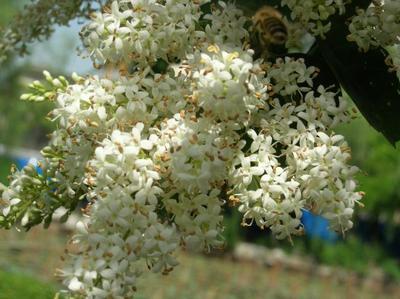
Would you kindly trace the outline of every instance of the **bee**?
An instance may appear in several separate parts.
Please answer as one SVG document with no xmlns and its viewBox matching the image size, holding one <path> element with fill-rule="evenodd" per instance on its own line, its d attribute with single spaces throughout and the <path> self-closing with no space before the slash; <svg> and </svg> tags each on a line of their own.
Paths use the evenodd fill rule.
<svg viewBox="0 0 400 299">
<path fill-rule="evenodd" d="M 283 15 L 276 9 L 270 6 L 263 6 L 256 12 L 252 18 L 252 22 L 250 42 L 252 49 L 254 49 L 256 58 L 263 58 L 266 60 L 273 58 L 278 55 L 286 52 L 285 44 L 288 38 L 288 27 L 283 18 Z"/>
</svg>

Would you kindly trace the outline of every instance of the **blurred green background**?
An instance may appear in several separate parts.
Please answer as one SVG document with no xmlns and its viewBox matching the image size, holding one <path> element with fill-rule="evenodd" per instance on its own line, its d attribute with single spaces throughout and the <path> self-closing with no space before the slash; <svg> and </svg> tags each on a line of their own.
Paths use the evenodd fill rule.
<svg viewBox="0 0 400 299">
<path fill-rule="evenodd" d="M 400 298 L 400 289 L 395 286 L 400 283 L 400 150 L 393 147 L 378 133 L 372 129 L 361 116 L 354 121 L 341 127 L 336 130 L 345 136 L 352 148 L 353 162 L 363 170 L 358 176 L 360 187 L 366 194 L 363 201 L 364 207 L 358 207 L 353 230 L 344 236 L 337 236 L 336 241 L 305 237 L 294 239 L 294 247 L 287 242 L 274 240 L 267 232 L 253 228 L 247 229 L 240 227 L 240 214 L 227 210 L 225 220 L 226 226 L 225 235 L 227 246 L 225 253 L 215 253 L 210 256 L 203 256 L 181 253 L 182 264 L 167 277 L 149 277 L 140 282 L 138 298 L 300 298 Z M 32 56 L 25 58 L 11 57 L 0 69 L 0 144 L 10 148 L 16 147 L 38 149 L 46 142 L 46 136 L 51 130 L 52 124 L 44 119 L 51 107 L 46 103 L 36 104 L 20 101 L 18 96 L 24 92 L 28 81 L 40 78 L 43 68 L 58 74 L 67 74 L 73 70 L 86 71 L 91 62 L 77 60 L 71 50 L 77 43 L 78 24 L 72 24 L 71 30 L 56 29 L 56 37 L 45 43 L 31 46 Z M 60 256 L 70 233 L 56 224 L 46 232 L 40 227 L 27 234 L 14 231 L 0 231 L 0 299 L 27 298 L 52 298 L 60 285 L 53 274 L 56 267 L 61 265 Z M 279 248 L 286 255 L 309 261 L 315 267 L 325 265 L 331 269 L 341 269 L 333 275 L 324 275 L 309 270 L 289 268 L 278 263 L 269 266 L 233 259 L 235 248 L 242 242 L 248 242 L 268 248 Z M 4 26 L 18 9 L 27 1 L 0 0 L 0 26 Z M 7 176 L 13 160 L 6 152 L 0 155 L 0 182 L 7 184 Z M 42 54 L 45 47 L 48 51 Z"/>
</svg>

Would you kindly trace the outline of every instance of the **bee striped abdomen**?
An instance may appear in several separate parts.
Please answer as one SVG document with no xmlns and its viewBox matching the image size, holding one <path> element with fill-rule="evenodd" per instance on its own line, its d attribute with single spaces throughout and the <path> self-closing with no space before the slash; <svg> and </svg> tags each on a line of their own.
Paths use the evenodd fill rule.
<svg viewBox="0 0 400 299">
<path fill-rule="evenodd" d="M 275 53 L 275 54 L 284 51 L 284 46 L 288 38 L 288 32 L 287 27 L 280 12 L 274 8 L 268 6 L 264 6 L 256 12 L 257 13 L 253 16 L 252 41 L 252 46 L 255 51 L 256 55 L 264 58 L 265 59 Z"/>
<path fill-rule="evenodd" d="M 272 17 L 271 17 L 264 20 L 264 26 L 265 30 L 269 33 L 271 39 L 271 43 L 282 44 L 286 42 L 287 38 L 287 34 L 288 34 L 286 26 L 284 25 L 282 21 L 276 18 Z"/>
</svg>

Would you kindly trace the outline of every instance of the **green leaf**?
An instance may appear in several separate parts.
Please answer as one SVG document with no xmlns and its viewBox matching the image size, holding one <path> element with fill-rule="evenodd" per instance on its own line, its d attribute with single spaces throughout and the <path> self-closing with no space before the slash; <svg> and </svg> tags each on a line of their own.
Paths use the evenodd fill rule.
<svg viewBox="0 0 400 299">
<path fill-rule="evenodd" d="M 400 97 L 399 93 L 400 87 L 399 81 L 394 73 L 389 73 L 388 68 L 384 62 L 386 56 L 382 50 L 371 50 L 366 53 L 360 53 L 355 45 L 346 46 L 340 47 L 327 40 L 321 46 L 321 52 L 342 86 L 356 104 L 358 108 L 371 125 L 380 132 L 393 144 L 400 139 L 400 123 L 399 119 L 400 109 Z"/>
<path fill-rule="evenodd" d="M 400 139 L 400 123 L 399 119 L 400 109 L 400 83 L 395 74 L 388 71 L 388 67 L 385 63 L 387 52 L 383 49 L 373 49 L 365 53 L 360 52 L 356 44 L 351 42 L 347 41 L 346 37 L 349 33 L 348 28 L 348 21 L 350 16 L 354 15 L 356 7 L 363 8 L 367 7 L 371 1 L 359 0 L 348 6 L 346 15 L 342 16 L 336 16 L 331 19 L 332 24 L 332 28 L 324 40 L 319 39 L 310 51 L 310 56 L 323 57 L 329 67 L 344 89 L 356 104 L 358 108 L 372 126 L 381 133 L 393 144 Z"/>
<path fill-rule="evenodd" d="M 161 58 L 159 58 L 156 62 L 152 68 L 152 70 L 156 73 L 165 74 L 166 71 L 169 65 L 168 62 Z"/>
</svg>

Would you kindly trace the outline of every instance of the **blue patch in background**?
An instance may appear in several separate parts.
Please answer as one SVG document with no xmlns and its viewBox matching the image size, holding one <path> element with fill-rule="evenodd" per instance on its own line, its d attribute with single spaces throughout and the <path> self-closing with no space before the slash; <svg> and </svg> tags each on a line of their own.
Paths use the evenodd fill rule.
<svg viewBox="0 0 400 299">
<path fill-rule="evenodd" d="M 327 219 L 321 216 L 316 215 L 307 210 L 303 210 L 301 221 L 304 227 L 307 236 L 311 238 L 318 238 L 328 242 L 334 242 L 338 240 L 338 234 L 334 232 L 329 229 L 329 223 Z"/>
<path fill-rule="evenodd" d="M 37 172 L 40 174 L 42 173 L 42 169 L 39 167 L 38 166 L 38 161 L 36 158 L 22 157 L 14 157 L 13 159 L 15 160 L 17 168 L 20 169 L 21 169 L 27 165 L 29 164 L 33 164 L 35 167 Z"/>
</svg>

